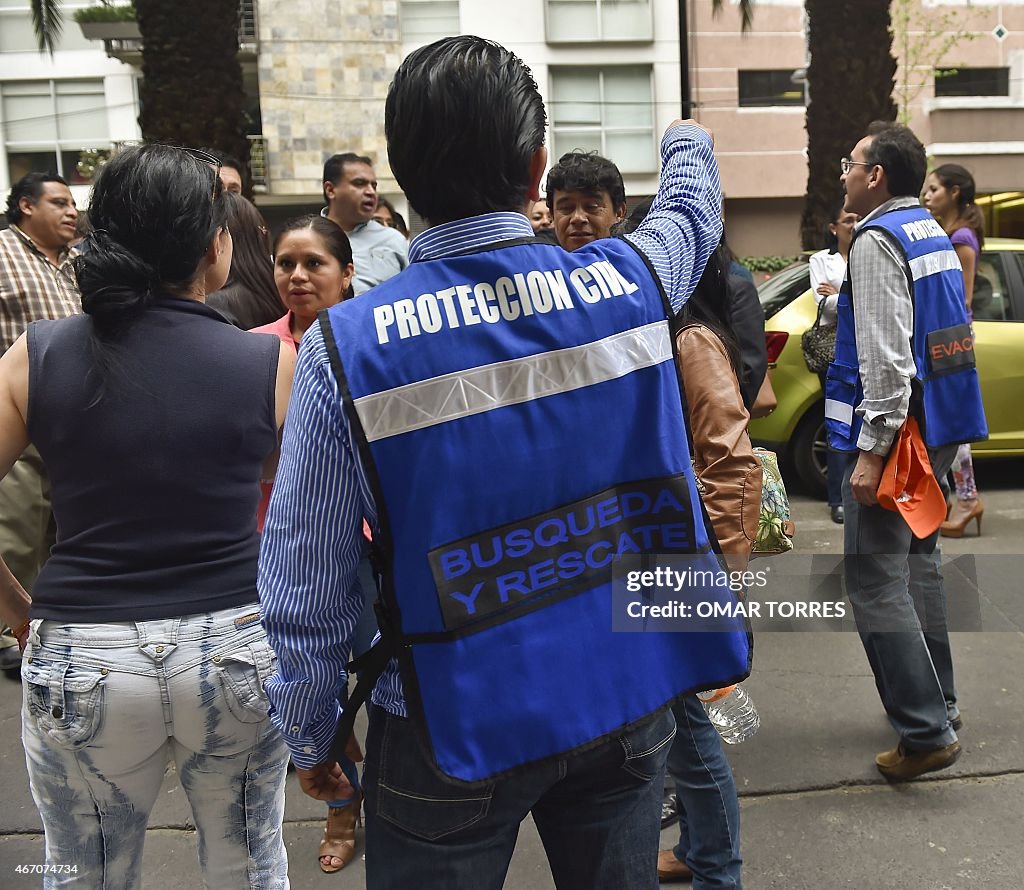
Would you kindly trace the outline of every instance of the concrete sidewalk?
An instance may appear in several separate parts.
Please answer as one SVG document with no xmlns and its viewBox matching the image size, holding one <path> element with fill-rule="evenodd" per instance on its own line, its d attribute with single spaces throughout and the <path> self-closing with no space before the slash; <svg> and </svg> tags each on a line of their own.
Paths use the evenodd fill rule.
<svg viewBox="0 0 1024 890">
<path fill-rule="evenodd" d="M 1019 488 L 985 489 L 986 537 L 943 542 L 950 597 L 954 604 L 975 594 L 970 572 L 958 571 L 972 553 L 1003 554 L 1003 561 L 982 566 L 977 574 L 1017 571 L 998 588 L 986 587 L 980 598 L 986 626 L 1002 630 L 953 634 L 953 650 L 965 725 L 960 737 L 965 751 L 954 768 L 910 784 L 889 787 L 873 767 L 874 754 L 895 744 L 858 638 L 854 633 L 758 633 L 753 675 L 746 685 L 760 710 L 763 727 L 752 740 L 727 750 L 741 795 L 746 890 L 962 890 L 1022 890 L 1024 881 L 1024 597 L 1019 597 L 1024 569 L 1024 510 L 1019 509 Z M 41 877 L 15 873 L 16 865 L 43 863 L 41 826 L 29 794 L 20 743 L 20 690 L 17 683 L 0 679 L 0 783 L 5 798 L 0 813 L 0 890 L 40 887 Z M 145 854 L 145 888 L 200 887 L 188 807 L 172 773 L 154 811 Z M 322 830 L 323 807 L 303 796 L 292 775 L 289 780 L 286 834 L 293 887 L 363 888 L 365 872 L 360 858 L 340 874 L 321 875 L 315 853 Z M 798 497 L 793 499 L 801 554 L 834 554 L 841 551 L 841 528 L 830 523 L 825 505 Z M 546 890 L 553 886 L 539 838 L 529 822 L 524 825 L 505 885 L 510 890 Z M 781 572 L 771 593 L 776 599 L 800 597 Z M 662 847 L 673 845 L 672 827 L 663 833 Z"/>
</svg>

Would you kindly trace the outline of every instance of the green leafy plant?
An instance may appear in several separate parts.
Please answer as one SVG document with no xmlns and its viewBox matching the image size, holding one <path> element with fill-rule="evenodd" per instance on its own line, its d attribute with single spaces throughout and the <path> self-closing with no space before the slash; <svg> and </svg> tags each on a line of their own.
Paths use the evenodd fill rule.
<svg viewBox="0 0 1024 890">
<path fill-rule="evenodd" d="M 74 19 L 78 24 L 87 23 L 134 22 L 137 17 L 134 3 L 122 4 L 104 3 L 77 10 L 74 14 Z"/>
<path fill-rule="evenodd" d="M 79 154 L 79 159 L 76 165 L 76 171 L 79 176 L 88 181 L 93 181 L 96 175 L 106 162 L 109 160 L 111 153 L 109 149 L 83 149 Z"/>
<path fill-rule="evenodd" d="M 789 266 L 798 261 L 798 257 L 790 255 L 769 255 L 771 256 L 747 257 L 739 258 L 739 262 L 753 272 L 773 273 L 781 270 Z"/>
</svg>

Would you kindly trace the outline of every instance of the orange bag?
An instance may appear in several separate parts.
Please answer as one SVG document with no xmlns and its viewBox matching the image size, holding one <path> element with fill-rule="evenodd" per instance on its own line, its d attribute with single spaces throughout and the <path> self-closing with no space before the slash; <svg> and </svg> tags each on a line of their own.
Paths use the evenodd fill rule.
<svg viewBox="0 0 1024 890">
<path fill-rule="evenodd" d="M 946 517 L 946 500 L 932 470 L 926 446 L 915 418 L 909 417 L 899 432 L 885 465 L 877 493 L 878 504 L 886 509 L 899 512 L 917 538 L 924 539 L 936 532 Z"/>
</svg>

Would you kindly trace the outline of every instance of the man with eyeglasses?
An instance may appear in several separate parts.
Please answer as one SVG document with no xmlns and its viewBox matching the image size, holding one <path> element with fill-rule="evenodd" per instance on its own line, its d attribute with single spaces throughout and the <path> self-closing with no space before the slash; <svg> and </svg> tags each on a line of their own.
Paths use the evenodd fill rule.
<svg viewBox="0 0 1024 890">
<path fill-rule="evenodd" d="M 944 480 L 959 444 L 987 436 L 967 316 L 960 265 L 947 235 L 918 201 L 928 165 L 923 145 L 906 126 L 876 121 L 841 165 L 846 197 L 844 210 L 862 216 L 855 227 L 847 275 L 839 296 L 835 360 L 827 373 L 825 414 L 831 445 L 840 451 L 857 453 L 843 480 L 845 563 L 847 590 L 880 697 L 899 739 L 897 747 L 876 756 L 876 767 L 889 781 L 904 781 L 953 765 L 961 751 L 956 732 L 962 724 L 955 692 L 936 526 L 931 531 L 904 506 L 899 512 L 880 507 L 877 494 L 888 455 L 909 416 L 920 424 L 935 478 Z M 970 350 L 943 352 L 943 344 L 969 342 Z"/>
</svg>

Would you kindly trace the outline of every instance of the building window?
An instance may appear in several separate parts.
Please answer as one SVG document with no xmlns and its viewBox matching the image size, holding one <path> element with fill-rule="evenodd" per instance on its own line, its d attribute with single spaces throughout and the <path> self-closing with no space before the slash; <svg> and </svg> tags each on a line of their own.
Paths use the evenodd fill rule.
<svg viewBox="0 0 1024 890">
<path fill-rule="evenodd" d="M 1002 68 L 959 68 L 937 69 L 935 73 L 935 97 L 944 97 L 1009 96 L 1009 67 Z"/>
<path fill-rule="evenodd" d="M 30 0 L 0 0 L 0 53 L 11 52 L 24 52 L 39 53 L 38 43 L 32 24 Z M 91 49 L 95 52 L 97 44 L 84 38 L 78 25 L 72 20 L 71 10 L 65 8 L 65 22 L 63 30 L 55 42 L 55 51 Z M 66 3 L 58 4 L 67 7 Z"/>
<path fill-rule="evenodd" d="M 441 38 L 460 34 L 459 0 L 400 0 L 400 22 L 402 42 L 408 44 L 425 45 Z"/>
<path fill-rule="evenodd" d="M 651 0 L 546 0 L 547 18 L 547 41 L 554 42 L 595 41 L 649 41 L 653 39 Z"/>
<path fill-rule="evenodd" d="M 109 150 L 110 144 L 103 80 L 66 80 L 62 81 L 10 81 L 0 84 L 0 103 L 10 179 L 13 183 L 30 171 L 51 171 L 63 176 L 70 184 L 86 184 L 92 180 L 91 162 L 96 159 L 92 151 L 98 149 Z M 80 172 L 78 163 L 83 160 L 83 152 L 87 155 Z"/>
<path fill-rule="evenodd" d="M 778 70 L 750 70 L 738 72 L 739 107 L 798 106 L 803 106 L 805 102 L 803 84 L 794 80 L 795 69 L 782 69 Z"/>
<path fill-rule="evenodd" d="M 594 150 L 613 161 L 623 173 L 643 173 L 657 170 L 653 121 L 652 71 L 649 65 L 596 68 L 551 68 L 552 82 L 550 109 L 553 143 L 553 160 L 574 149 Z"/>
</svg>

